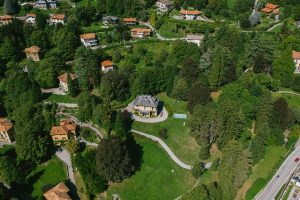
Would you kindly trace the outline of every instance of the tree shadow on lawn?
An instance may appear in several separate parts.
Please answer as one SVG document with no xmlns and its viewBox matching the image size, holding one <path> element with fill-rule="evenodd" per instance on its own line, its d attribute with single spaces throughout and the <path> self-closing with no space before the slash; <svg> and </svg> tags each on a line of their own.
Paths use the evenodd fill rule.
<svg viewBox="0 0 300 200">
<path fill-rule="evenodd" d="M 127 145 L 133 161 L 133 164 L 135 168 L 135 172 L 140 170 L 141 166 L 143 162 L 143 159 L 142 159 L 144 151 L 143 152 L 143 147 L 139 144 L 136 141 L 133 136 L 134 135 L 130 135 L 128 139 L 127 140 Z"/>
<path fill-rule="evenodd" d="M 43 175 L 45 170 L 43 169 L 41 170 L 35 174 L 29 177 L 26 181 L 26 183 L 22 184 L 16 184 L 12 186 L 12 194 L 19 199 L 25 200 L 38 199 L 38 197 L 32 197 L 31 195 L 34 189 L 33 187 L 34 183 L 36 183 L 42 175 Z"/>
</svg>

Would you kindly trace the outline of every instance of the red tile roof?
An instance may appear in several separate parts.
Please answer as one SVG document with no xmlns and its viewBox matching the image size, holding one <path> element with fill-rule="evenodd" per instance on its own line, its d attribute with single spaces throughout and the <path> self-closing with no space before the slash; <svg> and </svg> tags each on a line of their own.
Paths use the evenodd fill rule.
<svg viewBox="0 0 300 200">
<path fill-rule="evenodd" d="M 180 12 L 180 14 L 185 15 L 200 15 L 201 13 L 201 11 L 195 10 L 186 10 L 182 9 Z"/>
<path fill-rule="evenodd" d="M 263 9 L 261 11 L 266 13 L 270 13 L 274 11 L 275 9 L 279 8 L 279 5 L 276 5 L 271 3 L 267 3 Z M 279 11 L 276 12 L 279 13 Z"/>
<path fill-rule="evenodd" d="M 33 47 L 25 48 L 25 52 L 28 53 L 39 53 L 40 49 L 38 46 L 31 46 Z"/>
<path fill-rule="evenodd" d="M 142 32 L 142 33 L 146 32 L 150 33 L 151 31 L 151 29 L 139 28 L 133 28 L 132 27 L 131 32 Z"/>
<path fill-rule="evenodd" d="M 123 18 L 123 21 L 126 22 L 136 22 L 137 20 L 137 18 Z"/>
<path fill-rule="evenodd" d="M 60 183 L 45 193 L 44 196 L 46 199 L 47 200 L 72 200 L 70 196 L 68 194 L 69 190 L 70 191 L 68 187 L 62 182 Z"/>
<path fill-rule="evenodd" d="M 65 18 L 65 15 L 63 14 L 52 14 L 50 15 L 51 19 L 62 20 L 66 19 Z"/>
<path fill-rule="evenodd" d="M 73 132 L 76 131 L 76 124 L 72 121 L 74 120 L 69 119 L 65 119 L 60 122 L 60 126 L 53 126 L 51 129 L 50 135 L 64 135 L 68 134 L 69 131 Z"/>
<path fill-rule="evenodd" d="M 4 118 L 0 118 L 0 131 L 8 131 L 14 126 L 12 124 L 8 119 Z"/>
<path fill-rule="evenodd" d="M 0 16 L 0 20 L 11 20 L 13 17 L 10 15 L 3 15 L 5 16 Z"/>
<path fill-rule="evenodd" d="M 113 64 L 111 60 L 106 60 L 102 62 L 101 61 L 101 66 L 106 67 L 104 68 L 112 66 Z"/>
<path fill-rule="evenodd" d="M 65 73 L 56 78 L 60 79 L 58 80 L 64 83 L 67 83 L 67 75 L 68 77 L 67 73 Z M 70 76 L 73 81 L 75 78 L 76 78 L 74 74 L 70 73 Z"/>
<path fill-rule="evenodd" d="M 300 59 L 300 52 L 298 52 L 293 50 L 292 55 L 293 59 Z"/>
<path fill-rule="evenodd" d="M 86 34 L 82 34 L 81 33 L 80 38 L 85 39 L 95 39 L 96 38 L 96 34 L 94 33 L 84 33 Z"/>
</svg>

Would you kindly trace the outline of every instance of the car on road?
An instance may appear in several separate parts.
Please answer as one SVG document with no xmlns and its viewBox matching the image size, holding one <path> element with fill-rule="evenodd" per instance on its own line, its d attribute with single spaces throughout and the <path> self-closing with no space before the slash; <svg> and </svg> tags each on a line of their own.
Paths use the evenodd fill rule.
<svg viewBox="0 0 300 200">
<path fill-rule="evenodd" d="M 300 158 L 299 160 L 299 157 L 296 157 L 294 160 L 294 162 L 299 162 Z"/>
</svg>

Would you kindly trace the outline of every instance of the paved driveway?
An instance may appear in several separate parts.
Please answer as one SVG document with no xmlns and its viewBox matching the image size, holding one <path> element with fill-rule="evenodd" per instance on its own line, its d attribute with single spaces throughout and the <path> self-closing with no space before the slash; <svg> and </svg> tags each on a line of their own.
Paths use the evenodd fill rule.
<svg viewBox="0 0 300 200">
<path fill-rule="evenodd" d="M 69 152 L 65 149 L 62 149 L 62 151 L 58 151 L 56 152 L 56 156 L 63 162 L 67 165 L 68 175 L 68 176 L 70 180 L 70 182 L 71 182 L 75 185 L 76 185 L 74 176 L 74 172 L 72 164 L 71 156 Z"/>
</svg>

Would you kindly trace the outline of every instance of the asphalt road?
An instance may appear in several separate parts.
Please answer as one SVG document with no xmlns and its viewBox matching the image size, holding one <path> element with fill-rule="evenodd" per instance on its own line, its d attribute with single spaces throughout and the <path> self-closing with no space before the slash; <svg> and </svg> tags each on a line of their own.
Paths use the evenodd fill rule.
<svg viewBox="0 0 300 200">
<path fill-rule="evenodd" d="M 297 163 L 294 161 L 296 157 L 300 157 L 300 146 L 298 146 L 288 157 L 281 166 L 265 188 L 257 195 L 255 199 L 258 200 L 273 200 L 282 187 L 289 179 L 291 177 L 293 173 L 296 169 L 300 162 Z"/>
</svg>

